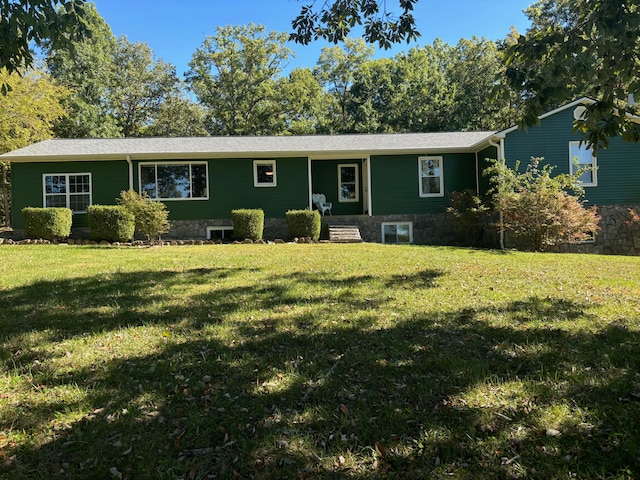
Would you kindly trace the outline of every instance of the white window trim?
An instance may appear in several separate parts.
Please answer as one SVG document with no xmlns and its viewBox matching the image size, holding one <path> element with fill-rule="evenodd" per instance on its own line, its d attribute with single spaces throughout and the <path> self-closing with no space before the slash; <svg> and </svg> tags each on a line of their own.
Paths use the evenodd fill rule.
<svg viewBox="0 0 640 480">
<path fill-rule="evenodd" d="M 593 181 L 589 183 L 580 182 L 581 187 L 594 187 L 598 185 L 597 176 L 597 157 L 592 154 L 592 177 Z M 575 168 L 574 159 L 572 155 L 572 150 L 574 146 L 580 146 L 581 142 L 579 141 L 570 141 L 569 144 L 569 171 L 572 176 Z"/>
<path fill-rule="evenodd" d="M 408 244 L 413 244 L 413 222 L 400 221 L 398 222 L 381 222 L 381 240 L 384 245 L 385 243 L 385 233 L 384 235 L 385 226 L 396 225 L 394 226 L 403 225 L 409 225 L 409 242 L 396 242 L 392 243 L 401 245 Z"/>
<path fill-rule="evenodd" d="M 212 237 L 212 232 L 216 231 L 221 233 L 222 239 L 229 239 L 232 237 L 232 233 L 234 229 L 233 225 L 224 225 L 220 226 L 206 226 L 206 239 L 211 241 Z M 227 235 L 224 235 L 226 231 Z"/>
<path fill-rule="evenodd" d="M 444 173 L 443 156 L 419 156 L 418 159 L 418 172 L 419 192 L 419 196 L 423 198 L 432 197 L 444 197 Z M 426 160 L 438 160 L 440 165 L 439 187 L 440 191 L 439 193 L 424 193 L 422 189 L 422 176 L 423 172 L 421 167 L 422 161 Z"/>
<path fill-rule="evenodd" d="M 276 187 L 277 185 L 276 160 L 253 160 L 254 187 Z M 257 167 L 260 165 L 271 165 L 273 173 L 273 183 L 260 183 L 258 180 L 258 172 Z"/>
<path fill-rule="evenodd" d="M 360 187 L 359 172 L 359 165 L 356 163 L 351 163 L 347 164 L 338 164 L 338 203 L 356 203 L 360 201 L 359 194 Z M 355 167 L 355 199 L 342 199 L 342 187 L 343 183 L 352 183 L 350 182 L 342 182 L 341 175 L 341 167 Z"/>
<path fill-rule="evenodd" d="M 210 185 L 208 167 L 208 162 L 204 161 L 195 161 L 191 162 L 187 161 L 181 161 L 177 162 L 140 162 L 138 165 L 138 193 L 142 196 L 142 183 L 141 179 L 142 175 L 141 173 L 142 167 L 155 166 L 155 178 L 156 192 L 157 190 L 157 169 L 158 165 L 167 166 L 189 165 L 190 177 L 191 179 L 191 169 L 192 165 L 205 165 L 206 175 L 206 196 L 202 197 L 174 198 L 151 198 L 151 200 L 158 201 L 186 201 L 209 200 L 209 189 Z M 193 189 L 191 187 L 190 193 L 191 195 Z"/>
<path fill-rule="evenodd" d="M 69 173 L 46 173 L 42 175 L 43 207 L 46 207 L 47 202 L 46 201 L 47 195 L 62 195 L 60 194 L 46 194 L 46 183 L 45 179 L 49 176 L 62 176 L 66 177 L 67 192 L 65 193 L 66 197 L 66 208 L 70 208 L 70 195 L 76 195 L 69 192 L 69 176 L 85 176 L 85 175 L 89 177 L 89 204 L 87 205 L 92 205 L 92 174 L 89 172 L 71 172 Z M 82 214 L 87 213 L 87 210 L 80 211 L 72 211 L 73 214 Z"/>
</svg>

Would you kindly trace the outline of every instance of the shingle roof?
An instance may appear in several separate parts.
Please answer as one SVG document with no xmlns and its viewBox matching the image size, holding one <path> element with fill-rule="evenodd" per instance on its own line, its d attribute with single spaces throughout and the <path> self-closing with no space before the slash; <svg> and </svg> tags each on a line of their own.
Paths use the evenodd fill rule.
<svg viewBox="0 0 640 480">
<path fill-rule="evenodd" d="M 389 134 L 286 136 L 167 138 L 77 139 L 63 139 L 47 140 L 0 156 L 4 161 L 25 161 L 111 159 L 124 159 L 128 154 L 133 159 L 158 158 L 236 157 L 259 156 L 265 157 L 284 156 L 361 155 L 404 153 L 425 153 L 467 151 L 474 151 L 489 141 L 495 132 L 481 131 L 477 132 L 456 132 Z"/>
</svg>

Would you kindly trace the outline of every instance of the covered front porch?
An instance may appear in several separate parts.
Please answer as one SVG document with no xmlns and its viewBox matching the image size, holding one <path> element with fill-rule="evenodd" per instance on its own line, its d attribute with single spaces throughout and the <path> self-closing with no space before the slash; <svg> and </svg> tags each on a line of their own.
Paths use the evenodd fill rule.
<svg viewBox="0 0 640 480">
<path fill-rule="evenodd" d="M 311 209 L 319 209 L 312 197 L 319 194 L 324 195 L 327 204 L 330 204 L 330 209 L 323 212 L 325 216 L 344 216 L 371 215 L 370 180 L 369 158 L 339 158 L 315 159 L 309 158 L 309 177 L 310 193 L 309 204 Z"/>
</svg>

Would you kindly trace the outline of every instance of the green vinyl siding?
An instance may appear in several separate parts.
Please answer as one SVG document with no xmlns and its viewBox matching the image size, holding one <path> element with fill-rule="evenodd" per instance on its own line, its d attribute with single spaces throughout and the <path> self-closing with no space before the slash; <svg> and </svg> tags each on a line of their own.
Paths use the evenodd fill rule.
<svg viewBox="0 0 640 480">
<path fill-rule="evenodd" d="M 15 187 L 12 191 L 12 218 L 14 228 L 19 229 L 24 227 L 21 211 L 24 207 L 43 207 L 43 174 L 91 173 L 92 203 L 97 204 L 113 205 L 122 190 L 128 190 L 128 166 L 125 160 L 119 161 L 54 162 L 12 163 L 12 182 Z M 87 214 L 73 214 L 73 227 L 84 227 L 88 226 Z"/>
<path fill-rule="evenodd" d="M 185 199 L 164 201 L 170 213 L 169 220 L 218 219 L 231 217 L 231 210 L 245 208 L 263 209 L 267 218 L 284 218 L 287 210 L 308 208 L 309 198 L 307 164 L 307 158 L 286 158 L 276 159 L 277 187 L 254 187 L 253 161 L 259 159 L 251 158 L 249 159 L 208 159 L 208 199 Z M 159 160 L 152 162 L 143 161 L 135 162 L 134 168 L 135 184 L 138 189 L 139 164 L 154 163 L 188 163 L 188 160 L 178 160 L 166 161 Z"/>
<path fill-rule="evenodd" d="M 443 158 L 442 169 L 444 176 L 444 197 L 420 197 L 419 187 L 418 160 L 419 155 L 375 156 L 371 157 L 371 179 L 372 211 L 373 215 L 414 214 L 444 212 L 449 205 L 451 192 L 469 189 L 476 190 L 475 163 L 475 154 L 431 154 L 423 156 L 439 156 Z"/>
<path fill-rule="evenodd" d="M 479 192 L 481 196 L 486 195 L 492 186 L 490 181 L 489 176 L 484 175 L 484 171 L 491 165 L 491 160 L 497 160 L 498 156 L 497 147 L 489 147 L 477 153 L 478 163 L 478 172 Z"/>
<path fill-rule="evenodd" d="M 505 141 L 505 155 L 508 166 L 513 167 L 518 160 L 521 164 L 521 170 L 525 168 L 531 157 L 544 157 L 544 162 L 556 166 L 554 173 L 569 173 L 569 142 L 582 140 L 581 134 L 572 132 L 573 116 L 574 108 L 568 108 L 541 120 L 539 125 L 507 134 Z M 585 200 L 590 204 L 640 204 L 640 144 L 621 141 L 620 137 L 611 139 L 609 148 L 597 151 L 597 186 L 585 187 Z"/>
<path fill-rule="evenodd" d="M 363 214 L 363 162 L 359 159 L 343 159 L 339 160 L 312 160 L 312 177 L 313 193 L 325 194 L 328 202 L 332 202 L 332 215 L 358 215 Z M 358 202 L 339 202 L 338 197 L 339 192 L 338 165 L 352 165 L 354 164 L 358 165 Z"/>
</svg>

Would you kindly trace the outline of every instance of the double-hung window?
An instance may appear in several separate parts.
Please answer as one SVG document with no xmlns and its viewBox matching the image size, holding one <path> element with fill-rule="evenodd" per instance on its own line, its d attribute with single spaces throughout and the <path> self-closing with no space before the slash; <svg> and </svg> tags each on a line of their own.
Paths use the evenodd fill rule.
<svg viewBox="0 0 640 480">
<path fill-rule="evenodd" d="M 208 199 L 208 179 L 207 162 L 176 162 L 174 163 L 141 163 L 139 168 L 140 178 L 140 192 L 146 192 L 149 198 L 159 200 L 175 200 Z"/>
<path fill-rule="evenodd" d="M 340 203 L 359 202 L 359 179 L 358 164 L 338 164 L 338 199 Z"/>
<path fill-rule="evenodd" d="M 75 213 L 86 213 L 88 206 L 92 203 L 91 190 L 91 173 L 65 173 L 63 174 L 47 174 L 43 175 L 43 193 L 44 199 L 43 203 L 45 207 L 58 207 L 69 208 Z"/>
<path fill-rule="evenodd" d="M 419 179 L 419 191 L 420 197 L 439 197 L 444 196 L 443 165 L 443 159 L 439 156 L 418 157 Z"/>
<path fill-rule="evenodd" d="M 571 174 L 582 170 L 579 180 L 582 186 L 597 186 L 597 160 L 592 151 L 587 145 L 578 141 L 570 142 L 570 161 L 569 170 Z"/>
</svg>

